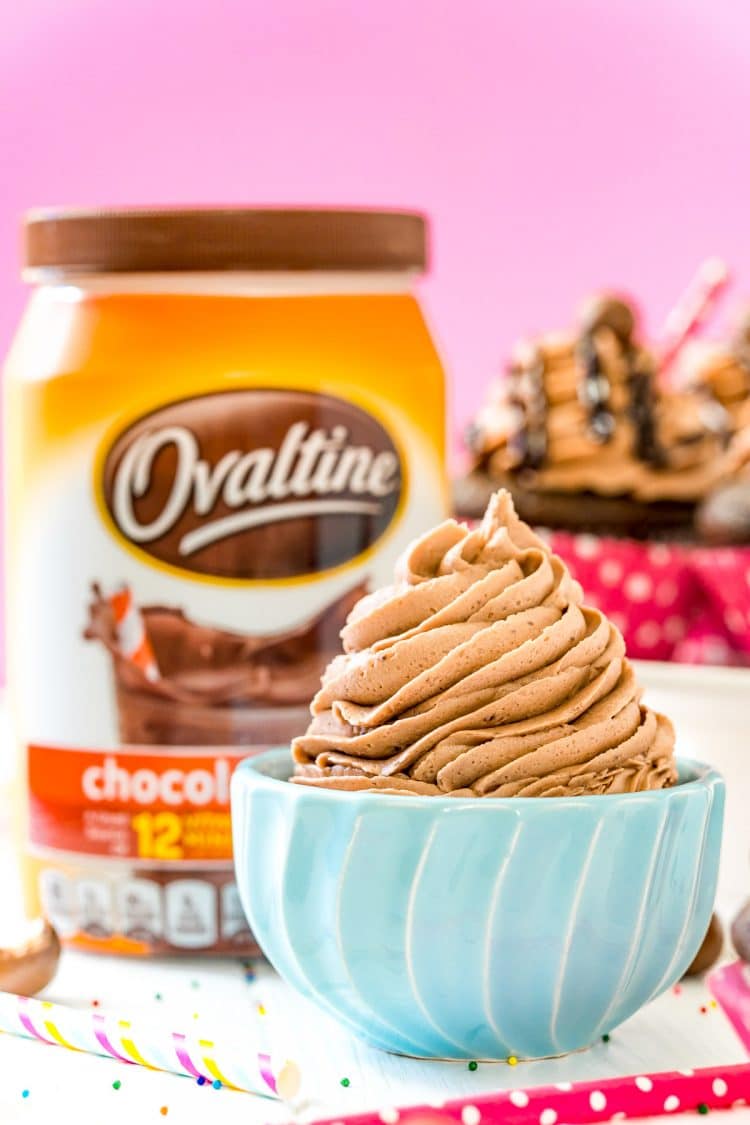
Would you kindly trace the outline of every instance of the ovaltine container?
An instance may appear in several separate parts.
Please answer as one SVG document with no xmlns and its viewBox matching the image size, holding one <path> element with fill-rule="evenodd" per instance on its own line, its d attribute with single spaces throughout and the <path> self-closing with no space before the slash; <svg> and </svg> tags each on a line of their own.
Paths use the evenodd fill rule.
<svg viewBox="0 0 750 1125">
<path fill-rule="evenodd" d="M 403 545 L 444 515 L 444 387 L 441 366 L 410 285 L 425 266 L 425 220 L 412 213 L 318 210 L 199 210 L 195 211 L 34 212 L 25 223 L 25 276 L 36 286 L 7 364 L 8 642 L 12 702 L 24 776 L 24 843 L 30 911 L 43 908 L 69 943 L 89 949 L 132 953 L 250 951 L 254 946 L 233 885 L 228 797 L 231 772 L 246 753 L 284 742 L 303 728 L 322 669 L 339 649 L 338 633 L 357 598 L 386 579 Z"/>
</svg>

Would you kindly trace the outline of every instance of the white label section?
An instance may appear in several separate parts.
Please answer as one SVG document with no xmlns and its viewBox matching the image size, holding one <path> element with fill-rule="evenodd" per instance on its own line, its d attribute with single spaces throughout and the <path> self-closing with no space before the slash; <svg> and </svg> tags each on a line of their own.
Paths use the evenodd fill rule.
<svg viewBox="0 0 750 1125">
<path fill-rule="evenodd" d="M 137 940 L 151 943 L 163 934 L 162 905 L 162 891 L 153 881 L 138 879 L 126 880 L 116 883 L 116 894 L 120 929 L 125 936 Z"/>
<path fill-rule="evenodd" d="M 198 949 L 215 945 L 217 938 L 217 895 L 216 888 L 210 884 L 199 880 L 174 880 L 165 887 L 165 912 L 166 918 L 165 937 L 168 942 L 176 947 L 188 949 Z"/>
<path fill-rule="evenodd" d="M 98 582 L 106 593 L 128 584 L 137 605 L 158 605 L 176 608 L 198 623 L 250 634 L 270 634 L 301 623 L 362 582 L 372 589 L 391 580 L 395 561 L 409 542 L 445 517 L 439 483 L 440 465 L 419 433 L 403 426 L 399 443 L 407 452 L 407 494 L 403 510 L 367 560 L 343 571 L 314 580 L 283 585 L 232 584 L 178 576 L 140 559 L 125 548 L 104 523 L 94 500 L 93 466 L 102 431 L 81 436 L 42 473 L 38 469 L 25 497 L 20 542 L 16 543 L 10 580 L 9 660 L 15 685 L 15 714 L 24 740 L 104 748 L 118 745 L 119 737 L 112 660 L 102 643 L 84 639 L 93 582 Z"/>
<path fill-rule="evenodd" d="M 221 931 L 223 939 L 229 940 L 240 934 L 249 936 L 249 927 L 242 907 L 238 890 L 235 884 L 231 883 L 221 887 Z"/>
<path fill-rule="evenodd" d="M 45 915 L 63 938 L 71 936 L 78 930 L 78 915 L 74 883 L 60 872 L 53 869 L 45 869 L 40 872 L 39 879 L 40 898 Z"/>
<path fill-rule="evenodd" d="M 80 930 L 95 938 L 107 938 L 112 935 L 115 923 L 113 909 L 111 887 L 107 882 L 87 879 L 76 882 L 76 889 L 78 904 L 78 926 Z"/>
</svg>

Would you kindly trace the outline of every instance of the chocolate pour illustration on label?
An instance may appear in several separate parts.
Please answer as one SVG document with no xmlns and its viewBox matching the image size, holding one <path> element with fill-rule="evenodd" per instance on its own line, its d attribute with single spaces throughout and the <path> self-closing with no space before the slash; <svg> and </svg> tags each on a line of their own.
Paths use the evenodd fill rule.
<svg viewBox="0 0 750 1125">
<path fill-rule="evenodd" d="M 315 574 L 356 558 L 374 544 L 393 521 L 401 497 L 403 470 L 400 456 L 387 430 L 363 409 L 331 396 L 286 390 L 250 389 L 205 395 L 168 404 L 135 422 L 119 435 L 105 456 L 101 486 L 106 508 L 119 533 L 140 550 L 165 563 L 202 574 L 243 579 L 269 579 Z"/>
<path fill-rule="evenodd" d="M 317 689 L 322 671 L 340 649 L 339 635 L 353 607 L 367 591 L 365 583 L 357 583 L 315 614 L 288 630 L 253 634 L 231 631 L 195 621 L 178 608 L 148 605 L 139 607 L 160 673 L 153 680 L 120 650 L 110 599 L 95 583 L 84 638 L 102 644 L 112 658 L 120 741 L 130 745 L 254 745 L 267 741 L 284 741 L 299 729 L 299 709 L 305 709 Z M 93 790 L 110 785 L 113 769 L 119 786 L 125 783 L 114 765 L 109 771 L 88 776 Z"/>
</svg>

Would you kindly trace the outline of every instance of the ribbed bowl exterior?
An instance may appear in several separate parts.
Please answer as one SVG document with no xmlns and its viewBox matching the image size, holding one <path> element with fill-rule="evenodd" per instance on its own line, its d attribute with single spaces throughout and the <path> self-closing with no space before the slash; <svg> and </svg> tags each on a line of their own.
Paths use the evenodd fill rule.
<svg viewBox="0 0 750 1125">
<path fill-rule="evenodd" d="M 242 903 L 262 949 L 283 978 L 366 1041 L 386 1050 L 424 1057 L 491 1059 L 552 1057 L 587 1047 L 680 979 L 700 945 L 708 925 L 715 894 L 723 822 L 724 784 L 718 773 L 697 762 L 681 762 L 681 783 L 672 789 L 638 794 L 557 799 L 450 799 L 314 790 L 288 784 L 289 754 L 285 749 L 248 760 L 234 773 L 232 795 L 235 860 Z"/>
</svg>

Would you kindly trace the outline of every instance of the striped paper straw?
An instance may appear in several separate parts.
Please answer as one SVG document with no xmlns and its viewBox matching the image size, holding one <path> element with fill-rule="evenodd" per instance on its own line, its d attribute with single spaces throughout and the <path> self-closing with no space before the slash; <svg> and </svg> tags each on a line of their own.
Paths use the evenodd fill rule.
<svg viewBox="0 0 750 1125">
<path fill-rule="evenodd" d="M 728 284 L 729 272 L 727 265 L 720 258 L 711 258 L 702 263 L 685 292 L 670 312 L 665 322 L 661 348 L 661 370 L 665 371 L 673 362 L 688 339 L 698 331 L 707 318 L 718 297 Z"/>
<path fill-rule="evenodd" d="M 210 1040 L 181 1033 L 140 1026 L 120 1017 L 0 992 L 0 1031 L 72 1050 L 109 1058 L 117 1061 L 212 1082 L 217 1081 L 231 1089 L 287 1100 L 296 1096 L 300 1083 L 299 1069 L 293 1062 L 276 1060 L 264 1052 L 243 1049 L 241 1056 Z"/>
<path fill-rule="evenodd" d="M 154 681 L 159 680 L 159 670 L 153 650 L 145 628 L 143 618 L 133 599 L 132 592 L 129 587 L 125 586 L 110 597 L 110 603 L 114 618 L 117 640 L 122 655 L 142 671 L 149 680 Z"/>
</svg>

